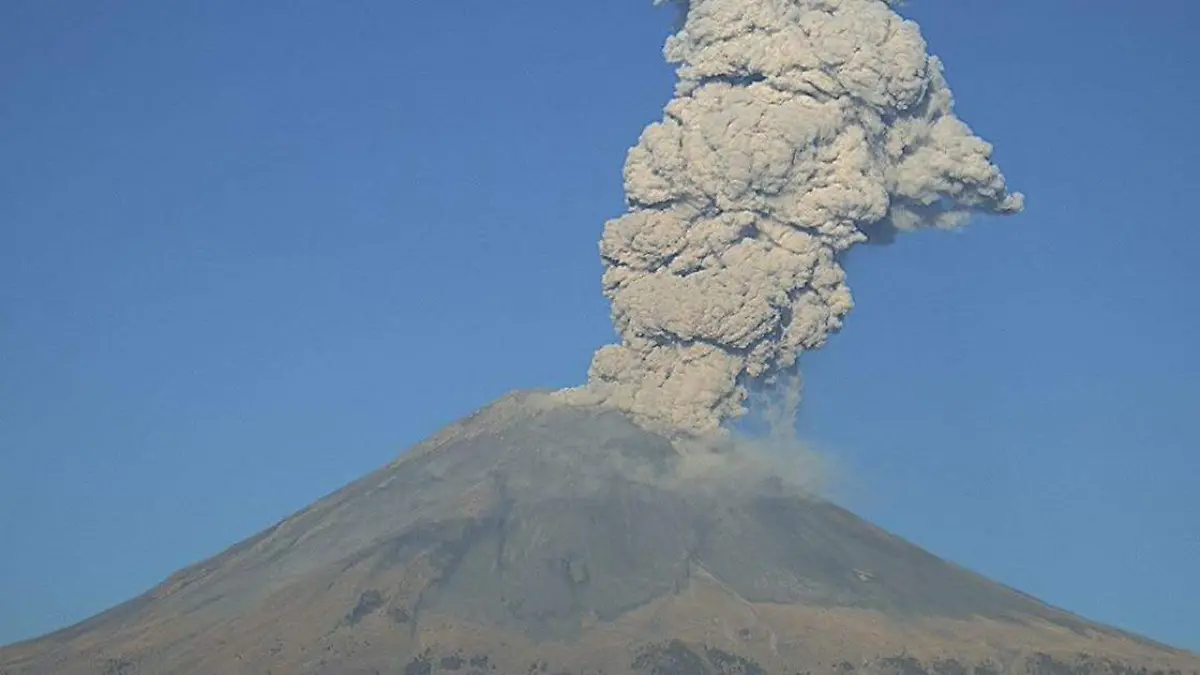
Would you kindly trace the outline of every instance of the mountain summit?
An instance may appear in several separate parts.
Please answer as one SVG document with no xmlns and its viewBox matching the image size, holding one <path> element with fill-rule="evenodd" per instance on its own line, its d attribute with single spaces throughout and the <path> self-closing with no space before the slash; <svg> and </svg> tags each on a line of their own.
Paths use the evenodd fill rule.
<svg viewBox="0 0 1200 675">
<path fill-rule="evenodd" d="M 211 559 L 181 571 L 141 597 L 56 634 L 0 649 L 0 675 L 110 675 L 359 674 L 644 673 L 648 675 L 782 674 L 997 675 L 1010 672 L 1055 675 L 1196 675 L 1200 658 L 1077 617 L 952 565 L 781 479 L 744 449 L 728 448 L 693 454 L 610 409 L 571 405 L 548 393 L 519 393 L 508 396 L 410 450 L 394 462 Z"/>
</svg>

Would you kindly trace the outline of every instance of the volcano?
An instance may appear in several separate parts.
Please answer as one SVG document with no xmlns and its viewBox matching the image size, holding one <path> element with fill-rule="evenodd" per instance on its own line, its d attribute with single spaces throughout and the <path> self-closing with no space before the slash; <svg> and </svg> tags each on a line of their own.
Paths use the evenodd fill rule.
<svg viewBox="0 0 1200 675">
<path fill-rule="evenodd" d="M 552 394 L 525 392 L 509 395 L 406 452 L 398 460 L 209 560 L 179 572 L 142 596 L 58 633 L 0 649 L 2 675 L 282 674 L 363 675 L 639 673 L 650 675 L 782 674 L 999 675 L 1006 672 L 1057 675 L 1196 675 L 1200 657 L 1081 619 L 949 563 L 782 479 L 767 463 L 744 460 L 731 448 L 700 458 L 610 409 L 567 404 Z"/>
</svg>

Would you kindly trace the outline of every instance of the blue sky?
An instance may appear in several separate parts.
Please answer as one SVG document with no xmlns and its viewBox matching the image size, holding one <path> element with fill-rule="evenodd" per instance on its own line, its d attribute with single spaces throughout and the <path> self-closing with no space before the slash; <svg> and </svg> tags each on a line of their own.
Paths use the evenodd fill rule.
<svg viewBox="0 0 1200 675">
<path fill-rule="evenodd" d="M 623 154 L 670 96 L 671 73 L 659 53 L 673 16 L 641 2 L 394 3 L 64 2 L 0 4 L 0 573 L 0 643 L 37 635 L 120 602 L 371 470 L 429 433 L 513 388 L 566 386 L 582 381 L 592 349 L 611 339 L 595 246 L 604 220 L 620 213 Z M 808 392 L 800 428 L 843 467 L 836 492 L 842 503 L 934 552 L 1084 615 L 1200 651 L 1200 458 L 1200 356 L 1194 346 L 1200 331 L 1200 234 L 1191 202 L 1200 154 L 1200 50 L 1193 33 L 1200 5 L 1170 0 L 1144 12 L 1137 4 L 1102 0 L 913 0 L 906 9 L 944 60 L 964 118 L 997 148 L 997 160 L 1030 204 L 1017 219 L 978 221 L 962 234 L 918 234 L 855 255 L 848 264 L 859 307 L 825 351 L 804 357 Z"/>
</svg>

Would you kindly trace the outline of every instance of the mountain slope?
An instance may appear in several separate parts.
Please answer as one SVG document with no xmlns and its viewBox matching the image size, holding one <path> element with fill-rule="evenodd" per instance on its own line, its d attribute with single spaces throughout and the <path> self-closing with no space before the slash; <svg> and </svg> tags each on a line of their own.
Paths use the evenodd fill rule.
<svg viewBox="0 0 1200 675">
<path fill-rule="evenodd" d="M 1197 673 L 1200 658 L 1080 619 L 940 559 L 774 477 L 763 464 L 735 454 L 681 455 L 674 444 L 607 410 L 564 405 L 549 394 L 513 394 L 414 448 L 400 459 L 208 561 L 183 570 L 143 596 L 83 623 L 37 640 L 0 649 L 0 674 L 267 673 L 559 673 L 850 673 L 855 671 L 950 675 L 1032 672 L 1059 675 Z"/>
</svg>

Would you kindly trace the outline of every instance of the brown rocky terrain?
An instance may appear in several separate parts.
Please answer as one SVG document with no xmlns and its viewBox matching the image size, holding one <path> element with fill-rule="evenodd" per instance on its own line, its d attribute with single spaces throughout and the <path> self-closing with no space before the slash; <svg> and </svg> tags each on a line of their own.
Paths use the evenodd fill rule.
<svg viewBox="0 0 1200 675">
<path fill-rule="evenodd" d="M 768 465 L 721 452 L 698 459 L 613 411 L 566 405 L 543 393 L 509 396 L 402 455 L 400 459 L 217 556 L 180 572 L 139 598 L 58 633 L 0 649 L 0 675 L 116 675 L 351 674 L 462 675 L 564 673 L 908 675 L 1197 675 L 1200 657 L 1081 619 L 948 563 L 774 476 Z"/>
</svg>

